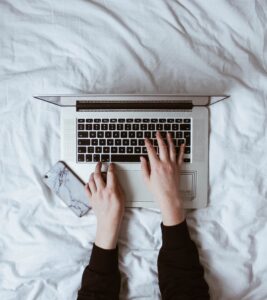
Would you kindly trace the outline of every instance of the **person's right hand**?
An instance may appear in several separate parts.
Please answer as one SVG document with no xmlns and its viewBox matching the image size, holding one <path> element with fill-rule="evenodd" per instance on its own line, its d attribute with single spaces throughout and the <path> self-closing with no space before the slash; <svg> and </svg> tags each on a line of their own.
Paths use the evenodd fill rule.
<svg viewBox="0 0 267 300">
<path fill-rule="evenodd" d="M 170 226 L 178 224 L 184 221 L 185 217 L 181 196 L 179 190 L 180 169 L 183 162 L 184 150 L 185 144 L 181 145 L 179 154 L 176 159 L 176 152 L 174 144 L 169 133 L 167 134 L 168 146 L 164 142 L 159 132 L 157 132 L 156 138 L 157 138 L 159 149 L 159 157 L 150 142 L 146 137 L 145 142 L 148 154 L 149 164 L 144 157 L 140 156 L 141 163 L 141 167 L 146 185 L 147 185 L 149 190 L 153 193 L 160 208 L 162 213 L 163 224 L 166 226 Z"/>
</svg>

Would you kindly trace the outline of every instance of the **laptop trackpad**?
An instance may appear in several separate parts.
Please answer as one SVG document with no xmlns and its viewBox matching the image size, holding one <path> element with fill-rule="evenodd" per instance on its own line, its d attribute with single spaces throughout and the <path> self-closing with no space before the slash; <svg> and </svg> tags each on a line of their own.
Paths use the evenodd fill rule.
<svg viewBox="0 0 267 300">
<path fill-rule="evenodd" d="M 142 172 L 133 170 L 134 171 L 126 170 L 117 170 L 117 174 L 122 187 L 126 195 L 127 201 L 149 202 L 154 201 L 151 193 L 149 192 L 144 180 Z M 187 172 L 182 171 L 180 177 L 180 190 L 183 196 L 187 198 L 192 198 L 191 199 L 195 197 L 195 171 L 185 171 Z"/>
</svg>

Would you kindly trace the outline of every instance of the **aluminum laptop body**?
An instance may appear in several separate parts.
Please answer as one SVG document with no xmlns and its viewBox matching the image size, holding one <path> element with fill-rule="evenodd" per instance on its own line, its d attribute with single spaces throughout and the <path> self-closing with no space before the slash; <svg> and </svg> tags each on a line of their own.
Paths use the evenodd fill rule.
<svg viewBox="0 0 267 300">
<path fill-rule="evenodd" d="M 149 122 L 157 120 L 177 120 L 190 120 L 191 137 L 190 135 L 191 152 L 185 155 L 189 162 L 183 163 L 180 178 L 180 188 L 184 207 L 192 209 L 207 207 L 209 180 L 208 182 L 209 144 L 209 105 L 227 98 L 229 96 L 177 95 L 173 94 L 159 95 L 147 94 L 143 95 L 137 94 L 87 94 L 85 95 L 47 95 L 35 96 L 36 99 L 46 101 L 61 106 L 61 159 L 66 162 L 81 179 L 87 182 L 90 174 L 94 171 L 96 162 L 79 161 L 78 144 L 78 120 L 106 120 L 106 122 L 121 120 L 145 120 Z M 128 162 L 120 161 L 115 163 L 118 176 L 126 196 L 126 207 L 136 207 L 159 208 L 145 185 L 142 175 L 140 162 L 136 161 L 130 161 Z M 103 163 L 102 171 L 106 171 L 112 156 L 110 154 L 110 159 Z"/>
</svg>

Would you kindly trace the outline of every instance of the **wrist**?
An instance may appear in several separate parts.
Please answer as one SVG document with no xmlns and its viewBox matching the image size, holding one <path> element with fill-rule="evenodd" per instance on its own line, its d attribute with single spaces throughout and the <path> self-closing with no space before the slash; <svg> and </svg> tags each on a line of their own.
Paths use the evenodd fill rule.
<svg viewBox="0 0 267 300">
<path fill-rule="evenodd" d="M 99 247 L 105 249 L 115 249 L 117 244 L 120 226 L 111 227 L 113 226 L 107 226 L 97 225 L 96 236 L 95 240 L 95 244 Z"/>
<path fill-rule="evenodd" d="M 163 225 L 167 226 L 171 226 L 176 225 L 182 223 L 185 219 L 185 212 L 183 207 L 181 201 L 172 201 L 172 203 L 170 204 L 166 204 L 161 208 L 162 218 Z"/>
</svg>

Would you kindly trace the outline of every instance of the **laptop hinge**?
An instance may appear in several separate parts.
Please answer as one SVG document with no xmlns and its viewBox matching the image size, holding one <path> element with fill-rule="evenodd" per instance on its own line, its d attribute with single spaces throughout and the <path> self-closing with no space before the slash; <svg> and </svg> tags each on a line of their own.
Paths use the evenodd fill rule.
<svg viewBox="0 0 267 300">
<path fill-rule="evenodd" d="M 185 102 L 177 101 L 121 101 L 105 101 L 107 100 L 101 101 L 91 101 L 84 100 L 80 101 L 76 100 L 76 111 L 103 110 L 158 110 L 192 110 L 193 106 L 191 101 L 183 101 Z"/>
</svg>

